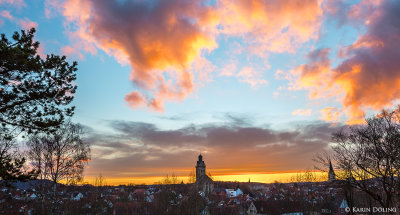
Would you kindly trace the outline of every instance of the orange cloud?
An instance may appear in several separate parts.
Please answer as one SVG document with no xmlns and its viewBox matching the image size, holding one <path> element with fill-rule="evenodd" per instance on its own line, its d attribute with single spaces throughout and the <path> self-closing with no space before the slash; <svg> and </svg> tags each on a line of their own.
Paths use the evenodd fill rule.
<svg viewBox="0 0 400 215">
<path fill-rule="evenodd" d="M 38 26 L 38 24 L 37 23 L 30 20 L 28 18 L 20 19 L 13 16 L 10 11 L 4 10 L 2 11 L 0 11 L 0 16 L 9 20 L 21 26 L 23 29 L 28 30 L 32 28 L 37 28 Z"/>
<path fill-rule="evenodd" d="M 282 75 L 282 71 L 279 71 L 278 75 L 291 80 L 289 88 L 290 90 L 309 89 L 309 98 L 314 99 L 329 97 L 335 96 L 337 92 L 333 87 L 329 80 L 331 76 L 330 60 L 329 58 L 330 48 L 326 48 L 324 49 L 318 49 L 311 52 L 306 56 L 309 61 L 309 63 L 301 65 L 296 68 L 285 75 Z"/>
<path fill-rule="evenodd" d="M 215 41 L 216 36 L 223 35 L 230 37 L 239 36 L 246 36 L 245 41 L 253 54 L 265 56 L 267 52 L 294 52 L 302 43 L 318 38 L 318 32 L 322 22 L 323 8 L 320 0 L 273 1 L 259 0 L 221 0 L 210 6 L 201 1 L 172 0 L 158 1 L 152 4 L 140 1 L 128 1 L 122 2 L 89 0 L 84 2 L 77 0 L 68 0 L 59 5 L 59 0 L 45 0 L 47 10 L 46 14 L 50 14 L 49 9 L 61 10 L 67 21 L 67 27 L 73 44 L 62 49 L 64 54 L 75 54 L 83 58 L 81 51 L 85 51 L 94 54 L 98 48 L 113 56 L 122 64 L 130 64 L 131 70 L 130 78 L 139 89 L 136 93 L 140 93 L 145 100 L 126 100 L 133 102 L 143 102 L 139 104 L 128 103 L 132 107 L 140 107 L 144 104 L 155 110 L 163 110 L 165 101 L 181 101 L 203 82 L 212 80 L 211 70 L 215 70 L 215 66 L 208 62 L 202 68 L 202 50 L 213 50 L 217 45 Z M 253 87 L 269 84 L 266 80 L 262 78 L 260 73 L 248 67 L 234 73 L 227 71 L 233 69 L 227 67 L 221 75 L 235 75 L 240 81 L 248 83 Z M 199 68 L 207 70 L 199 72 Z"/>
<path fill-rule="evenodd" d="M 24 19 L 19 20 L 19 25 L 24 29 L 28 29 L 26 30 L 33 28 L 37 28 L 38 26 L 38 24 L 37 23 L 30 20 L 26 18 Z"/>
<path fill-rule="evenodd" d="M 318 33 L 322 20 L 322 16 L 323 12 L 321 6 L 321 2 L 317 0 L 276 1 L 254 0 L 222 0 L 217 3 L 221 14 L 221 33 L 229 35 L 243 36 L 244 35 L 251 37 L 250 41 L 251 49 L 254 53 L 262 54 L 267 51 L 282 53 L 283 52 L 293 52 L 301 44 L 305 42 L 318 37 Z"/>
<path fill-rule="evenodd" d="M 400 58 L 400 36 L 400 24 L 392 20 L 399 20 L 400 8 L 400 3 L 388 1 L 378 6 L 374 3 L 371 3 L 374 8 L 368 17 L 367 32 L 359 37 L 357 41 L 353 44 L 344 49 L 345 54 L 341 56 L 348 56 L 335 68 L 331 68 L 328 55 L 330 50 L 326 49 L 317 50 L 310 53 L 309 58 L 309 63 L 302 65 L 291 71 L 292 75 L 298 78 L 290 85 L 294 89 L 298 89 L 302 88 L 310 90 L 310 98 L 335 97 L 340 99 L 348 116 L 347 123 L 352 124 L 362 123 L 367 108 L 378 110 L 394 104 L 400 97 L 400 63 L 398 59 Z M 361 1 L 359 5 L 371 7 L 367 1 Z M 360 14 L 365 14 L 353 12 L 353 16 Z M 327 118 L 335 117 L 334 115 L 326 116 Z"/>
<path fill-rule="evenodd" d="M 71 55 L 75 55 L 79 57 L 80 59 L 84 59 L 83 54 L 80 53 L 78 48 L 76 47 L 69 46 L 65 46 L 61 48 L 61 53 L 64 55 L 70 56 Z"/>
<path fill-rule="evenodd" d="M 191 65 L 191 69 L 193 73 L 196 77 L 197 79 L 195 85 L 200 86 L 204 86 L 205 83 L 210 82 L 213 80 L 213 75 L 217 69 L 218 68 L 205 58 L 203 57 L 198 57 L 193 61 Z"/>
<path fill-rule="evenodd" d="M 236 64 L 232 62 L 232 63 L 227 64 L 223 66 L 220 70 L 220 71 L 219 75 L 222 76 L 233 76 L 236 72 L 237 68 Z"/>
<path fill-rule="evenodd" d="M 15 19 L 14 18 L 9 11 L 5 10 L 4 10 L 0 12 L 0 16 L 1 16 L 7 19 L 11 20 Z"/>
<path fill-rule="evenodd" d="M 136 108 L 141 105 L 146 103 L 146 102 L 145 98 L 138 92 L 134 91 L 132 92 L 131 92 L 125 96 L 125 100 L 132 108 Z"/>
<path fill-rule="evenodd" d="M 321 119 L 328 122 L 338 122 L 341 115 L 341 114 L 340 110 L 334 107 L 326 107 L 320 111 L 321 115 Z"/>
<path fill-rule="evenodd" d="M 400 59 L 400 52 L 398 51 L 400 47 L 400 24 L 392 21 L 399 19 L 400 10 L 400 6 L 399 2 L 389 2 L 383 3 L 372 12 L 368 18 L 369 21 L 367 33 L 359 37 L 357 41 L 346 50 L 352 56 L 343 62 L 335 69 L 335 73 L 333 77 L 336 83 L 344 89 L 346 93 L 343 102 L 344 106 L 349 110 L 350 116 L 349 122 L 361 122 L 364 115 L 363 109 L 367 107 L 377 110 L 393 104 L 400 96 L 400 62 L 396 59 Z M 371 5 L 376 7 L 376 2 Z M 359 4 L 367 4 L 363 2 Z"/>
<path fill-rule="evenodd" d="M 321 22 L 322 11 L 320 1 L 316 0 L 300 1 L 222 0 L 211 6 L 201 1 L 172 0 L 158 1 L 152 4 L 140 1 L 127 1 L 123 2 L 90 0 L 86 1 L 68 0 L 62 4 L 58 4 L 59 0 L 46 0 L 47 15 L 50 16 L 49 8 L 55 8 L 61 10 L 67 21 L 70 34 L 73 44 L 62 49 L 64 54 L 76 54 L 82 57 L 81 51 L 96 53 L 96 47 L 113 56 L 122 64 L 130 64 L 132 68 L 130 78 L 139 88 L 144 104 L 156 110 L 163 110 L 165 101 L 180 101 L 193 91 L 198 84 L 196 79 L 211 81 L 209 69 L 215 66 L 208 64 L 204 68 L 208 71 L 197 72 L 202 58 L 201 54 L 202 50 L 211 50 L 216 47 L 215 36 L 222 34 L 229 36 L 245 35 L 250 37 L 247 41 L 250 45 L 250 50 L 262 56 L 266 51 L 279 52 L 294 51 L 297 46 L 311 39 L 316 39 Z M 258 75 L 245 69 L 236 74 L 240 81 L 248 82 L 252 87 L 269 83 Z M 130 103 L 130 107 L 138 107 L 143 105 L 134 105 Z"/>
<path fill-rule="evenodd" d="M 192 69 L 192 64 L 200 55 L 202 49 L 211 50 L 217 46 L 214 40 L 213 30 L 219 17 L 210 6 L 205 5 L 200 1 L 169 0 L 156 2 L 152 5 L 147 2 L 133 1 L 124 2 L 106 1 L 86 1 L 68 0 L 63 5 L 63 14 L 69 22 L 78 27 L 76 31 L 71 31 L 71 37 L 75 39 L 75 46 L 63 48 L 67 54 L 82 47 L 87 50 L 94 52 L 94 46 L 113 56 L 121 63 L 129 63 L 132 68 L 130 78 L 139 88 L 153 94 L 148 96 L 140 95 L 144 100 L 133 99 L 128 95 L 126 99 L 131 107 L 142 106 L 131 102 L 141 102 L 157 110 L 163 110 L 164 100 L 181 100 L 192 92 L 194 84 Z"/>
<path fill-rule="evenodd" d="M 247 67 L 243 67 L 236 75 L 237 79 L 238 77 L 240 81 L 243 82 L 250 84 L 251 87 L 254 88 L 261 85 L 268 85 L 268 81 L 262 78 L 262 72 L 258 71 L 251 67 L 245 66 Z"/>
<path fill-rule="evenodd" d="M 292 114 L 292 115 L 303 116 L 310 116 L 312 111 L 311 109 L 297 109 L 293 111 Z"/>
</svg>

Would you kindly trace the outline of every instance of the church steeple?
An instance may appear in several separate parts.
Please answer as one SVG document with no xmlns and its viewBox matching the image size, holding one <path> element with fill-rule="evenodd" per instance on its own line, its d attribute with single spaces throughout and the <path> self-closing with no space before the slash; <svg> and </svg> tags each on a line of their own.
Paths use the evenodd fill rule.
<svg viewBox="0 0 400 215">
<path fill-rule="evenodd" d="M 198 159 L 196 167 L 196 181 L 199 180 L 200 177 L 206 174 L 206 166 L 203 160 L 203 155 L 202 157 L 201 152 L 198 157 Z"/>
<path fill-rule="evenodd" d="M 196 166 L 196 180 L 195 185 L 198 190 L 203 192 L 206 196 L 207 195 L 213 192 L 214 188 L 214 183 L 212 179 L 208 176 L 206 174 L 206 166 L 202 156 L 200 152 Z"/>
<path fill-rule="evenodd" d="M 333 167 L 331 161 L 329 161 L 329 170 L 328 177 L 328 181 L 332 181 L 336 180 L 335 171 L 334 173 Z"/>
</svg>

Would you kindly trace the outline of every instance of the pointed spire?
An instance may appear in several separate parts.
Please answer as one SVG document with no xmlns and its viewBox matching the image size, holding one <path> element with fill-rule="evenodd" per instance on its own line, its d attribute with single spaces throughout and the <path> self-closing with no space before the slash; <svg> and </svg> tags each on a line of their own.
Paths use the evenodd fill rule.
<svg viewBox="0 0 400 215">
<path fill-rule="evenodd" d="M 332 181 L 336 180 L 336 178 L 334 170 L 330 159 L 329 161 L 329 170 L 328 177 L 328 181 Z"/>
<path fill-rule="evenodd" d="M 333 167 L 331 161 L 329 161 L 329 172 L 334 172 Z"/>
</svg>

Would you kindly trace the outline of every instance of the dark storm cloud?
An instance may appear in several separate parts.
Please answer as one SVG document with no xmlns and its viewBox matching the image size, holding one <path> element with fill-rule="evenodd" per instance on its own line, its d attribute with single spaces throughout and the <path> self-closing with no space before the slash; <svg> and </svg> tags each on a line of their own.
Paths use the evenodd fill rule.
<svg viewBox="0 0 400 215">
<path fill-rule="evenodd" d="M 117 134 L 103 134 L 93 133 L 88 140 L 92 143 L 94 156 L 91 164 L 92 168 L 88 171 L 119 172 L 137 176 L 142 175 L 150 176 L 162 174 L 171 170 L 179 171 L 192 168 L 199 152 L 202 152 L 207 160 L 207 164 L 215 173 L 245 171 L 259 172 L 274 171 L 284 171 L 308 168 L 313 166 L 312 158 L 314 154 L 325 149 L 330 141 L 332 132 L 337 131 L 342 126 L 332 126 L 328 124 L 317 122 L 297 125 L 294 129 L 281 130 L 265 127 L 249 126 L 238 126 L 234 123 L 224 124 L 189 125 L 179 129 L 161 130 L 155 125 L 150 123 L 121 121 L 110 121 L 110 126 L 115 130 Z"/>
</svg>

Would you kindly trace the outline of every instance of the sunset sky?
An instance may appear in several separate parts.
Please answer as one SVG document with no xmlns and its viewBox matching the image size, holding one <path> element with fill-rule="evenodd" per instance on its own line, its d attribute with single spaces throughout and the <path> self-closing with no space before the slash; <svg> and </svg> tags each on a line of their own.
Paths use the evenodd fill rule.
<svg viewBox="0 0 400 215">
<path fill-rule="evenodd" d="M 0 0 L 0 32 L 10 37 L 14 31 L 36 27 L 36 39 L 40 42 L 39 55 L 53 54 L 66 55 L 70 61 L 78 61 L 78 89 L 73 103 L 77 107 L 72 121 L 85 125 L 88 131 L 87 139 L 92 145 L 92 159 L 84 174 L 90 179 L 101 174 L 112 183 L 151 183 L 154 177 L 174 173 L 179 176 L 186 176 L 193 170 L 198 154 L 202 153 L 209 172 L 221 180 L 248 180 L 266 182 L 279 179 L 275 173 L 291 173 L 314 168 L 313 155 L 329 148 L 331 133 L 345 126 L 362 122 L 364 116 L 399 103 L 400 93 L 400 1 L 363 0 L 359 1 L 274 0 L 27 0 Z"/>
</svg>

